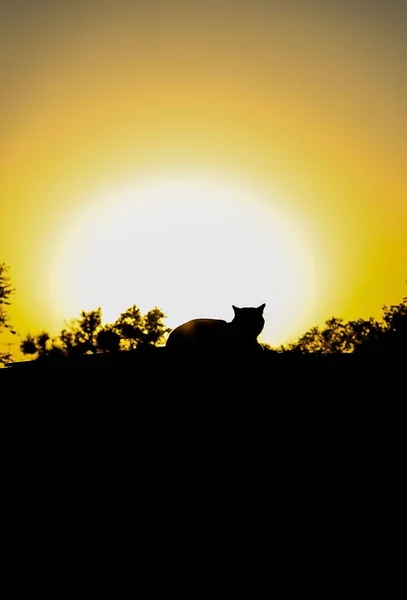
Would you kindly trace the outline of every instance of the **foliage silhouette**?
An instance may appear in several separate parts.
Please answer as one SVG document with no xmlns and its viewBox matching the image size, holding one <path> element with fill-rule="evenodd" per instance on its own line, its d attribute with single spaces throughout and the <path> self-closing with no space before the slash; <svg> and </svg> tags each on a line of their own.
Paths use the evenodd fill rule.
<svg viewBox="0 0 407 600">
<path fill-rule="evenodd" d="M 115 322 L 113 325 L 113 329 L 118 333 L 122 341 L 122 345 L 124 349 L 135 349 L 141 342 L 143 338 L 143 318 L 140 310 L 135 304 L 123 312 Z"/>
<path fill-rule="evenodd" d="M 156 346 L 164 344 L 165 336 L 171 332 L 171 329 L 164 325 L 163 320 L 167 316 L 157 307 L 155 307 L 148 311 L 144 317 L 143 338 L 142 344 Z"/>
<path fill-rule="evenodd" d="M 79 319 L 73 320 L 66 326 L 56 338 L 52 339 L 47 332 L 43 332 L 36 336 L 29 334 L 22 341 L 20 347 L 21 351 L 25 354 L 32 355 L 36 354 L 37 358 L 54 357 L 60 357 L 64 356 L 69 357 L 97 352 L 97 334 L 101 326 L 101 308 L 96 310 L 87 312 L 82 310 Z"/>
<path fill-rule="evenodd" d="M 197 339 L 211 351 L 215 351 L 217 346 L 229 349 L 249 347 L 264 350 L 267 354 L 300 356 L 304 355 L 323 356 L 386 354 L 407 354 L 407 296 L 400 303 L 382 307 L 382 318 L 378 320 L 373 318 L 346 321 L 335 317 L 328 319 L 323 327 L 314 326 L 299 337 L 295 342 L 277 347 L 257 342 L 257 337 L 263 328 L 264 322 L 262 314 L 265 305 L 255 308 L 234 308 L 235 316 L 231 322 L 213 319 L 196 319 L 183 324 L 172 331 L 162 322 L 167 316 L 156 306 L 144 315 L 136 305 L 129 306 L 113 324 L 102 324 L 102 311 L 100 307 L 95 310 L 81 312 L 80 317 L 69 322 L 53 340 L 46 331 L 34 336 L 29 333 L 20 345 L 22 353 L 40 358 L 54 356 L 72 357 L 86 354 L 109 353 L 146 347 L 166 346 L 170 348 L 179 345 L 191 348 Z M 10 304 L 10 296 L 14 291 L 6 274 L 7 267 L 0 262 L 0 330 L 5 327 L 15 334 L 8 321 L 6 309 Z M 259 311 L 260 320 L 244 331 L 245 311 Z M 6 362 L 4 353 L 0 358 L 0 362 Z"/>
<path fill-rule="evenodd" d="M 34 337 L 30 334 L 27 335 L 25 339 L 23 339 L 20 345 L 21 351 L 25 354 L 33 355 L 36 354 L 40 357 L 43 357 L 47 355 L 49 350 L 47 343 L 50 339 L 48 332 L 43 332 L 38 335 Z"/>
<path fill-rule="evenodd" d="M 57 339 L 64 355 L 68 357 L 72 357 L 79 354 L 81 350 L 77 344 L 76 340 L 76 336 L 75 329 L 76 325 L 75 321 L 71 321 L 60 333 Z"/>
<path fill-rule="evenodd" d="M 98 331 L 96 338 L 97 346 L 100 351 L 105 352 L 118 352 L 120 349 L 120 335 L 115 331 L 111 325 L 108 325 Z"/>
<path fill-rule="evenodd" d="M 7 309 L 11 304 L 10 297 L 15 291 L 11 286 L 11 280 L 7 274 L 8 268 L 5 263 L 0 263 L 0 334 L 3 329 L 8 329 L 14 336 L 16 333 L 10 324 Z M 0 364 L 3 363 L 9 362 L 11 359 L 10 353 L 0 353 Z"/>
<path fill-rule="evenodd" d="M 171 330 L 163 325 L 163 319 L 167 317 L 159 308 L 155 307 L 143 316 L 139 308 L 135 304 L 123 312 L 113 325 L 113 330 L 118 333 L 122 341 L 122 347 L 125 349 L 135 349 L 139 347 L 149 345 L 154 346 L 163 345 L 165 335 Z"/>
<path fill-rule="evenodd" d="M 347 322 L 337 318 L 332 318 L 326 321 L 325 328 L 313 327 L 301 336 L 297 341 L 286 346 L 281 346 L 279 350 L 282 353 L 324 355 L 330 355 L 351 353 L 360 354 L 382 353 L 407 354 L 407 297 L 405 297 L 400 304 L 382 307 L 383 313 L 382 320 L 378 321 L 373 318 L 352 320 Z"/>
<path fill-rule="evenodd" d="M 74 332 L 75 346 L 80 348 L 82 354 L 89 353 L 96 353 L 98 348 L 97 343 L 97 336 L 102 327 L 102 312 L 100 306 L 98 309 L 89 311 L 81 311 L 80 318 L 77 322 L 75 331 Z"/>
<path fill-rule="evenodd" d="M 43 332 L 37 336 L 37 343 L 39 356 L 46 356 L 47 354 L 47 343 L 50 339 L 50 337 L 48 333 L 47 332 Z"/>
<path fill-rule="evenodd" d="M 384 315 L 383 320 L 384 320 L 386 336 L 381 336 L 380 341 L 384 346 L 384 350 L 396 353 L 406 351 L 407 341 L 407 297 L 405 297 L 401 303 L 397 305 L 393 305 L 389 307 L 385 306 L 383 307 Z"/>
<path fill-rule="evenodd" d="M 33 355 L 37 353 L 38 351 L 37 343 L 36 342 L 36 338 L 34 337 L 29 333 L 22 341 L 20 345 L 20 348 L 23 353 L 27 355 Z"/>
<path fill-rule="evenodd" d="M 142 346 L 158 346 L 164 344 L 166 334 L 171 330 L 162 323 L 166 317 L 162 311 L 156 307 L 143 316 L 137 306 L 133 305 L 121 314 L 115 323 L 102 325 L 102 311 L 100 307 L 95 310 L 87 311 L 81 311 L 79 318 L 69 321 L 57 337 L 51 339 L 48 333 L 44 332 L 36 336 L 29 334 L 21 341 L 20 350 L 27 355 L 36 355 L 36 358 L 55 357 L 78 357 L 86 354 L 109 353 L 121 350 L 133 350 Z"/>
<path fill-rule="evenodd" d="M 57 345 L 55 340 L 52 340 L 47 332 L 43 332 L 34 337 L 30 333 L 20 342 L 20 349 L 24 355 L 37 355 L 37 358 L 43 358 L 51 356 L 63 356 L 65 355 L 61 347 Z"/>
</svg>

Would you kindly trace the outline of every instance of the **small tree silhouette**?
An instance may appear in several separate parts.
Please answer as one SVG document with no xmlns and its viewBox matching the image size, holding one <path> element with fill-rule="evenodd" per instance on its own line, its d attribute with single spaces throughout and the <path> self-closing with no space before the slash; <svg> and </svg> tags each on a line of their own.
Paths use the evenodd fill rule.
<svg viewBox="0 0 407 600">
<path fill-rule="evenodd" d="M 385 338 L 383 336 L 382 340 L 385 339 L 385 348 L 393 353 L 406 353 L 407 349 L 407 297 L 405 297 L 401 303 L 397 305 L 393 305 L 389 307 L 385 306 L 383 308 L 384 313 L 383 318 L 385 326 Z"/>
<path fill-rule="evenodd" d="M 100 306 L 98 309 L 89 311 L 81 311 L 79 318 L 69 321 L 56 339 L 56 343 L 55 348 L 59 348 L 65 356 L 70 357 L 81 355 L 88 353 L 96 353 L 98 349 L 98 345 L 97 338 L 98 334 L 102 329 L 102 314 Z"/>
<path fill-rule="evenodd" d="M 135 304 L 121 314 L 117 320 L 113 325 L 113 329 L 118 333 L 122 341 L 122 345 L 124 349 L 135 349 L 141 346 L 146 345 L 158 346 L 164 344 L 165 335 L 171 330 L 164 325 L 163 320 L 166 316 L 159 308 L 155 307 L 149 311 L 143 316 L 139 308 Z"/>
<path fill-rule="evenodd" d="M 37 353 L 37 349 L 36 340 L 31 334 L 27 334 L 27 335 L 22 341 L 20 345 L 20 349 L 24 355 L 33 355 Z"/>
<path fill-rule="evenodd" d="M 0 263 L 0 331 L 4 328 L 8 329 L 14 334 L 16 333 L 12 328 L 9 322 L 8 318 L 7 309 L 11 304 L 10 297 L 15 291 L 11 286 L 10 279 L 7 275 L 8 267 L 4 263 Z"/>
<path fill-rule="evenodd" d="M 153 307 L 144 317 L 144 339 L 143 343 L 150 345 L 157 346 L 164 344 L 165 336 L 172 330 L 164 325 L 163 320 L 167 316 L 157 307 Z"/>
<path fill-rule="evenodd" d="M 114 330 L 118 333 L 122 341 L 123 349 L 134 349 L 143 342 L 143 317 L 139 308 L 135 304 L 122 313 L 113 325 Z"/>
<path fill-rule="evenodd" d="M 64 354 L 61 348 L 57 345 L 55 343 L 47 332 L 43 332 L 36 336 L 29 334 L 23 339 L 20 345 L 20 349 L 24 355 L 32 355 L 37 354 L 37 358 L 44 358 L 48 356 L 63 356 Z"/>
<path fill-rule="evenodd" d="M 35 337 L 29 334 L 26 337 L 21 343 L 20 348 L 23 353 L 31 355 L 37 354 L 37 358 L 43 358 L 47 356 L 65 356 L 70 357 L 84 354 L 88 352 L 95 353 L 98 347 L 97 342 L 97 337 L 98 333 L 101 328 L 101 308 L 88 312 L 82 311 L 79 319 L 70 321 L 57 337 L 50 344 L 51 338 L 47 332 L 43 332 Z"/>
<path fill-rule="evenodd" d="M 377 323 L 372 320 L 365 322 L 366 333 L 356 346 L 356 351 L 360 353 L 380 353 L 405 355 L 407 352 L 407 296 L 400 303 L 389 307 L 385 305 L 382 307 L 383 313 L 383 318 L 382 323 Z"/>
<path fill-rule="evenodd" d="M 325 328 L 313 327 L 305 333 L 295 342 L 279 348 L 279 352 L 297 354 L 310 354 L 319 355 L 353 353 L 357 354 L 378 353 L 407 354 L 407 296 L 399 304 L 382 307 L 383 313 L 382 321 L 378 321 L 372 317 L 368 319 L 361 319 L 345 322 L 341 319 L 334 317 L 326 321 Z"/>
<path fill-rule="evenodd" d="M 48 333 L 47 332 L 43 332 L 37 336 L 36 340 L 38 349 L 38 353 L 40 357 L 45 357 L 47 354 L 48 349 L 47 348 L 47 343 L 50 339 L 50 337 Z"/>
<path fill-rule="evenodd" d="M 80 314 L 80 318 L 77 322 L 76 330 L 74 333 L 75 345 L 80 347 L 83 353 L 97 353 L 97 336 L 102 326 L 102 314 L 100 306 L 98 309 L 89 311 L 82 311 Z"/>
<path fill-rule="evenodd" d="M 10 299 L 11 295 L 15 292 L 11 285 L 10 279 L 7 274 L 8 268 L 4 263 L 0 263 L 0 334 L 3 329 L 8 329 L 14 336 L 16 334 L 9 321 L 7 310 L 11 304 Z M 10 361 L 11 357 L 10 353 L 0 353 L 0 363 L 5 363 Z"/>
<path fill-rule="evenodd" d="M 157 306 L 143 316 L 137 306 L 133 305 L 121 314 L 114 324 L 107 324 L 102 327 L 102 312 L 100 307 L 95 310 L 81 312 L 79 318 L 70 321 L 55 339 L 51 340 L 49 334 L 44 332 L 36 336 L 29 334 L 21 343 L 20 348 L 24 354 L 35 355 L 39 358 L 47 357 L 72 357 L 90 353 L 104 352 L 102 353 L 116 352 L 120 350 L 132 350 L 142 346 L 156 346 L 164 344 L 165 336 L 170 330 L 163 324 L 164 314 Z"/>
<path fill-rule="evenodd" d="M 118 333 L 114 331 L 111 325 L 106 326 L 97 333 L 96 339 L 97 347 L 103 352 L 115 352 L 119 351 L 120 347 L 120 337 Z"/>
<path fill-rule="evenodd" d="M 383 324 L 372 318 L 366 319 L 359 319 L 352 321 L 350 321 L 348 325 L 352 335 L 351 344 L 354 353 L 359 354 L 378 350 L 382 338 L 384 334 L 384 329 Z"/>
</svg>

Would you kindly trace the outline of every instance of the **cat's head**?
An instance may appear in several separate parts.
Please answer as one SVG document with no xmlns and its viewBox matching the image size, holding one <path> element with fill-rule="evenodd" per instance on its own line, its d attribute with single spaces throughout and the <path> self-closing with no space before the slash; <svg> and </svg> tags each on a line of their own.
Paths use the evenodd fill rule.
<svg viewBox="0 0 407 600">
<path fill-rule="evenodd" d="M 244 307 L 240 308 L 233 305 L 234 315 L 233 324 L 238 327 L 242 334 L 251 337 L 257 337 L 263 329 L 265 321 L 264 322 L 263 312 L 266 305 L 265 303 L 258 307 Z"/>
</svg>

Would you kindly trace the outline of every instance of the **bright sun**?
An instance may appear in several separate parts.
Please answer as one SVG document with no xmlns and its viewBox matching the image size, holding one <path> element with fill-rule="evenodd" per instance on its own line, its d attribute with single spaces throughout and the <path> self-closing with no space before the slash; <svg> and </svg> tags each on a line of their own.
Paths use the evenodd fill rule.
<svg viewBox="0 0 407 600">
<path fill-rule="evenodd" d="M 55 303 L 74 314 L 101 306 L 105 322 L 113 322 L 123 310 L 136 303 L 144 312 L 157 305 L 168 316 L 167 322 L 170 328 L 191 318 L 204 316 L 229 320 L 233 317 L 232 304 L 240 306 L 256 306 L 266 302 L 265 316 L 266 326 L 261 339 L 270 343 L 290 334 L 315 300 L 316 290 L 314 264 L 311 248 L 299 226 L 273 204 L 273 199 L 254 190 L 252 186 L 244 186 L 208 177 L 179 177 L 163 175 L 115 187 L 87 201 L 71 226 L 67 226 L 66 233 L 54 258 L 51 279 Z"/>
</svg>

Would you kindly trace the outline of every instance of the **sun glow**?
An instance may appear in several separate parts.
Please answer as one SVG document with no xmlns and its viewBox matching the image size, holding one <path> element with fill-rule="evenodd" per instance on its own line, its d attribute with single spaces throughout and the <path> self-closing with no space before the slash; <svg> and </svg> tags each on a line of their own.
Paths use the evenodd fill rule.
<svg viewBox="0 0 407 600">
<path fill-rule="evenodd" d="M 155 306 L 160 307 L 168 317 L 167 322 L 171 328 L 191 318 L 203 316 L 229 320 L 233 317 L 232 304 L 240 306 L 256 306 L 266 302 L 266 327 L 260 339 L 271 343 L 290 333 L 314 303 L 316 292 L 313 251 L 304 231 L 267 196 L 250 186 L 208 177 L 179 177 L 163 175 L 117 186 L 86 201 L 84 207 L 66 227 L 66 234 L 54 256 L 50 280 L 54 302 L 73 314 L 101 306 L 105 322 L 112 322 L 128 307 L 135 303 L 144 312 Z"/>
</svg>

